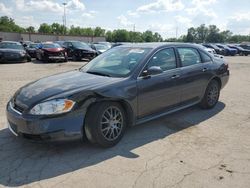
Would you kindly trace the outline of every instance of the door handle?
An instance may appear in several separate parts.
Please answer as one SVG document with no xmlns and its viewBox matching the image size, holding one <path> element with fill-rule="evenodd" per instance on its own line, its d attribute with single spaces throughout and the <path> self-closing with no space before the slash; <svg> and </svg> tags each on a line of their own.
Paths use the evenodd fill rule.
<svg viewBox="0 0 250 188">
<path fill-rule="evenodd" d="M 180 77 L 180 75 L 175 75 L 171 76 L 172 79 L 176 79 Z"/>
<path fill-rule="evenodd" d="M 202 71 L 202 72 L 206 72 L 208 69 L 207 68 L 203 68 Z"/>
</svg>

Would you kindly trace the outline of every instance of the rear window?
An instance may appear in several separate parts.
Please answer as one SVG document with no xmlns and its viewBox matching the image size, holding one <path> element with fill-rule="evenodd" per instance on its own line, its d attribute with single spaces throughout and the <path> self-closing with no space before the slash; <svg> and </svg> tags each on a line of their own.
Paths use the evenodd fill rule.
<svg viewBox="0 0 250 188">
<path fill-rule="evenodd" d="M 196 49 L 192 48 L 177 48 L 177 50 L 179 54 L 181 62 L 183 67 L 188 66 L 189 66 L 201 63 L 201 59 L 199 53 Z"/>
<path fill-rule="evenodd" d="M 203 62 L 208 62 L 212 61 L 211 57 L 205 53 L 201 51 L 200 50 L 201 57 Z"/>
<path fill-rule="evenodd" d="M 43 48 L 60 48 L 60 45 L 56 44 L 52 43 L 54 44 L 42 44 Z"/>
</svg>

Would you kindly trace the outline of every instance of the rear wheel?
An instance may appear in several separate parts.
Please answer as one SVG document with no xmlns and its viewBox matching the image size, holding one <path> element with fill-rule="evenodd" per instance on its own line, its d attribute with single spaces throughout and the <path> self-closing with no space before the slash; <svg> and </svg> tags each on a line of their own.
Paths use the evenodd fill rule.
<svg viewBox="0 0 250 188">
<path fill-rule="evenodd" d="M 214 107 L 217 103 L 220 95 L 220 87 L 218 81 L 214 80 L 212 80 L 208 85 L 206 91 L 202 100 L 200 104 L 201 107 L 205 109 L 209 109 Z"/>
<path fill-rule="evenodd" d="M 123 137 L 126 126 L 126 119 L 124 110 L 120 104 L 115 102 L 101 102 L 103 103 L 98 103 L 93 105 L 89 110 L 86 116 L 86 122 L 84 127 L 87 139 L 91 142 L 103 147 L 111 147 L 117 144 L 121 139 Z"/>
</svg>

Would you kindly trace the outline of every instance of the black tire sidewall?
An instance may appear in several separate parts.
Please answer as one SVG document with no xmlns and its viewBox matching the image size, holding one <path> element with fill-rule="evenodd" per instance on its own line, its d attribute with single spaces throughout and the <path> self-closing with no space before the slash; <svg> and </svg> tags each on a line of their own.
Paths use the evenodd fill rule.
<svg viewBox="0 0 250 188">
<path fill-rule="evenodd" d="M 219 81 L 214 80 L 210 81 L 210 82 L 207 87 L 203 98 L 200 104 L 201 107 L 205 109 L 210 109 L 214 107 L 218 102 L 220 94 L 220 87 L 218 82 Z M 213 85 L 217 85 L 216 86 L 218 89 L 218 94 L 216 102 L 212 105 L 209 104 L 207 100 L 208 94 L 210 89 Z"/>
<path fill-rule="evenodd" d="M 85 126 L 85 130 L 86 134 L 87 137 L 90 142 L 98 144 L 99 146 L 106 147 L 111 147 L 115 145 L 120 141 L 124 134 L 126 127 L 127 124 L 126 119 L 126 114 L 123 108 L 119 103 L 113 102 L 103 102 L 93 105 L 87 114 Z M 108 108 L 110 107 L 113 106 L 117 108 L 121 111 L 123 118 L 123 126 L 121 132 L 121 133 L 115 140 L 111 141 L 107 140 L 103 135 L 101 131 L 101 126 L 100 124 L 103 112 Z"/>
</svg>

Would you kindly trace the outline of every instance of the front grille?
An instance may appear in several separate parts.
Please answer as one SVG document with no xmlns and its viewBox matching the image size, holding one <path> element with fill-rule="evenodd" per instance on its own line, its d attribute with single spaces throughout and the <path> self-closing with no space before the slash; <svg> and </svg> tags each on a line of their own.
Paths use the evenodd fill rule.
<svg viewBox="0 0 250 188">
<path fill-rule="evenodd" d="M 25 109 L 19 106 L 14 103 L 14 104 L 13 108 L 21 113 L 23 113 L 24 110 Z"/>
<path fill-rule="evenodd" d="M 48 55 L 51 56 L 64 56 L 64 53 L 62 52 L 52 52 L 54 53 L 49 52 Z"/>
<path fill-rule="evenodd" d="M 20 55 L 16 53 L 9 52 L 5 52 L 4 54 L 5 58 L 11 59 L 15 59 L 20 57 Z"/>
<path fill-rule="evenodd" d="M 22 114 L 25 109 L 19 105 L 17 104 L 16 104 L 15 100 L 12 100 L 10 103 L 11 108 L 14 108 L 12 109 Z"/>
</svg>

